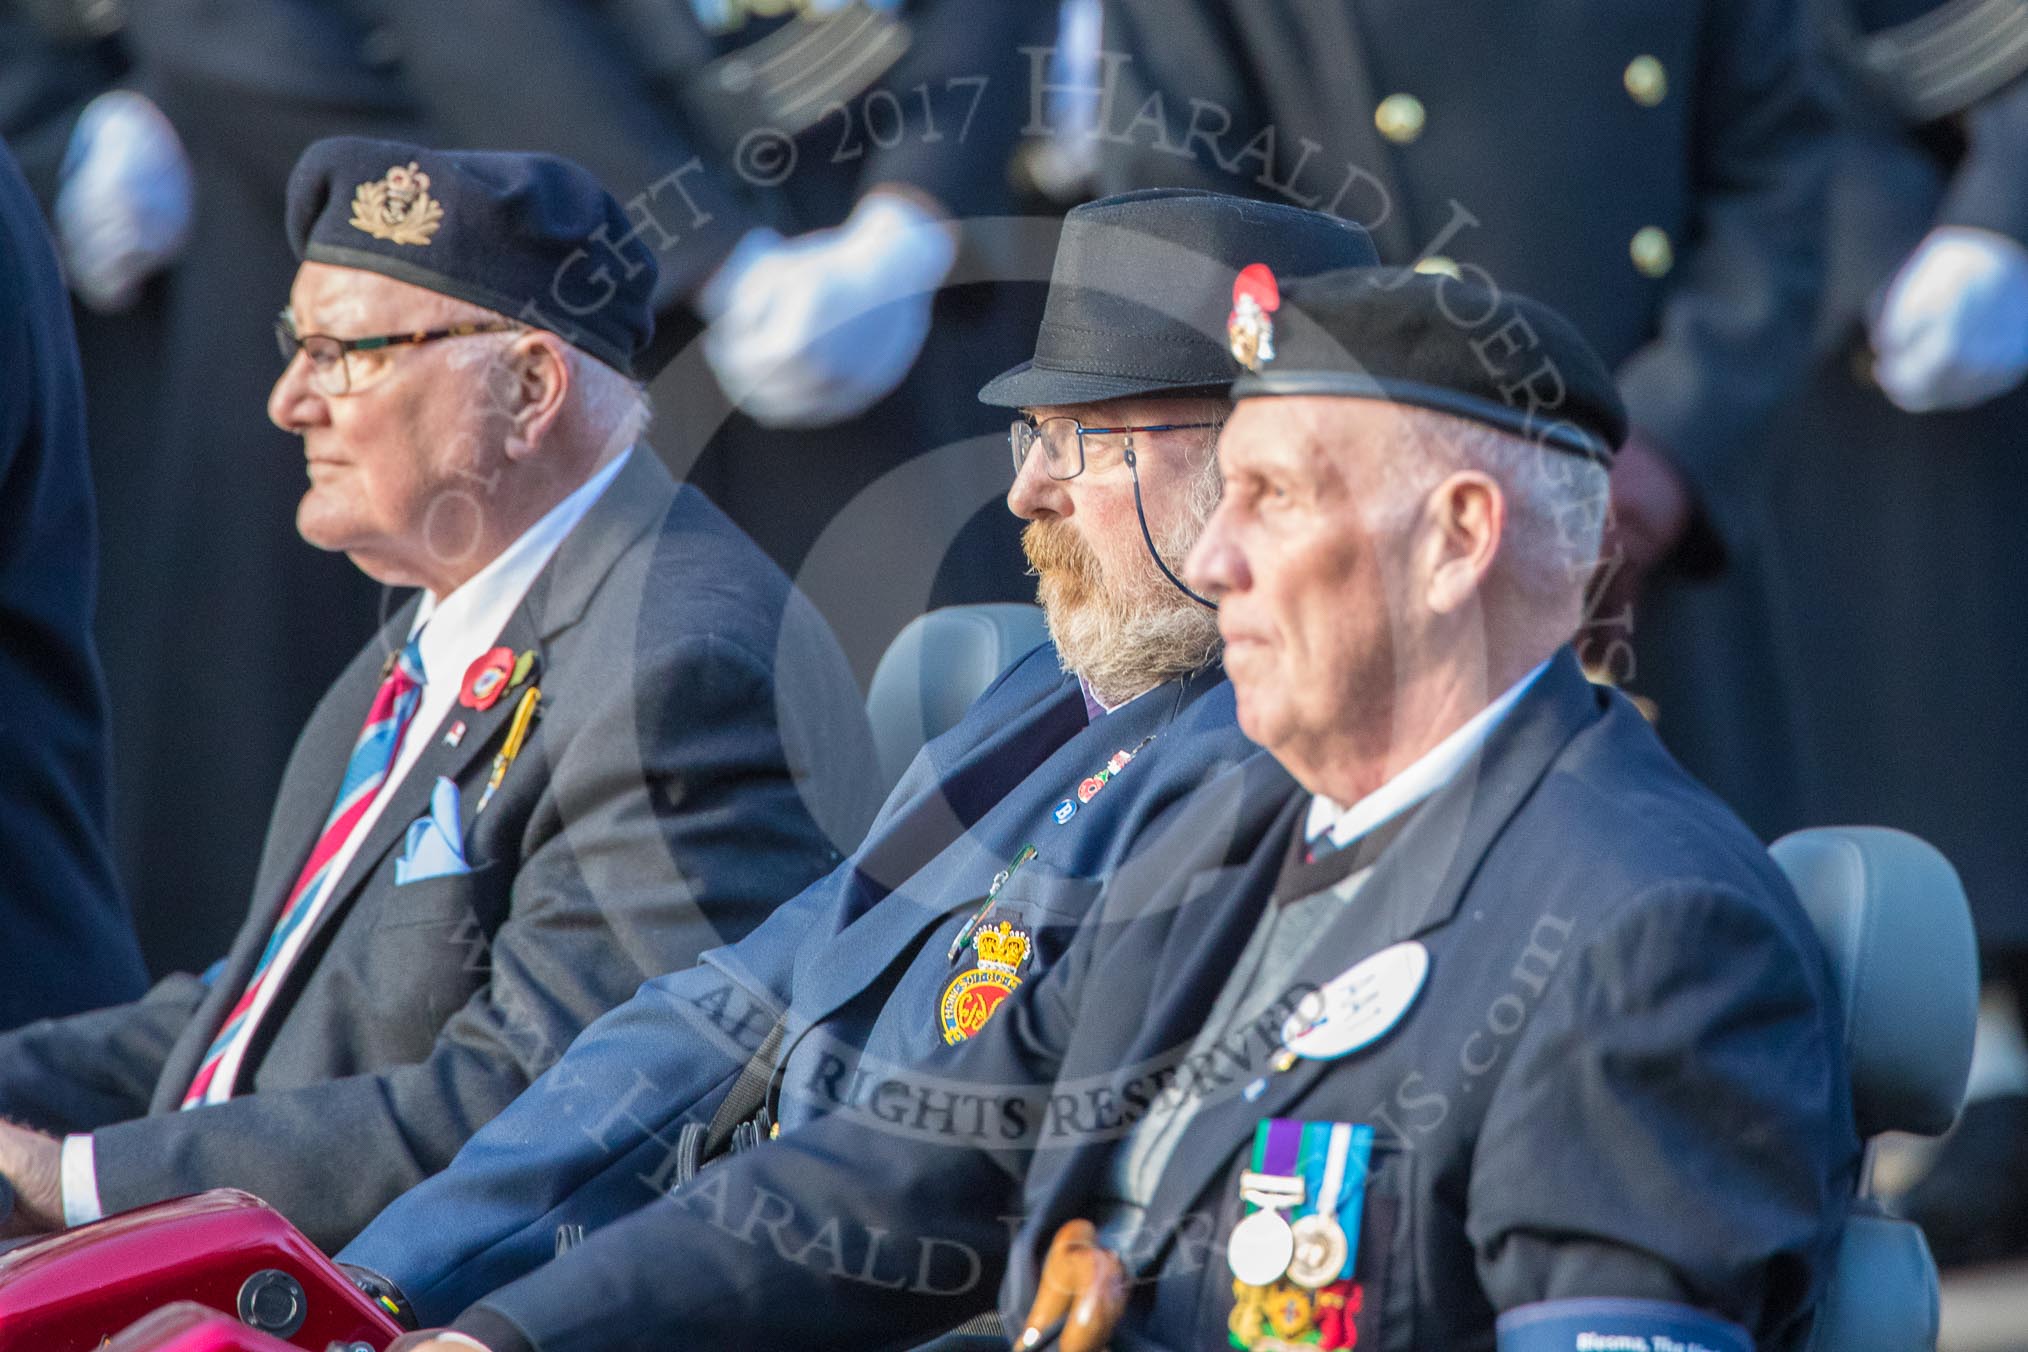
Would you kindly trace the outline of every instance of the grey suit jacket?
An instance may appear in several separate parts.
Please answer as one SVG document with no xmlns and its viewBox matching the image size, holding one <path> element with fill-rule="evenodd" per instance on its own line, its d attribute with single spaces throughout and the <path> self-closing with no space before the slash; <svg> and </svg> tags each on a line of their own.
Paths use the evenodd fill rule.
<svg viewBox="0 0 2028 1352">
<path fill-rule="evenodd" d="M 253 970 L 283 896 L 321 826 L 388 653 L 405 638 L 414 603 L 402 608 L 325 696 L 298 741 L 273 810 L 250 914 L 214 981 L 172 976 L 136 1004 L 31 1026 L 0 1040 L 0 1111 L 56 1131 L 94 1130 L 99 1192 L 108 1213 L 216 1186 L 241 1186 L 271 1201 L 321 1245 L 339 1246 L 391 1199 L 446 1164 L 466 1138 L 528 1085 L 589 1021 L 651 978 L 744 935 L 777 903 L 829 869 L 864 824 L 846 775 L 871 757 L 857 691 L 829 631 L 771 563 L 695 489 L 678 487 L 643 446 L 559 549 L 499 638 L 502 645 L 536 651 L 543 698 L 533 733 L 484 813 L 473 814 L 520 691 L 484 711 L 454 707 L 467 731 L 449 746 L 445 727 L 410 730 L 428 743 L 356 853 L 254 1037 L 234 1101 L 183 1113 L 177 1107 L 206 1048 Z M 460 785 L 469 873 L 396 885 L 398 845 L 440 775 Z"/>
</svg>

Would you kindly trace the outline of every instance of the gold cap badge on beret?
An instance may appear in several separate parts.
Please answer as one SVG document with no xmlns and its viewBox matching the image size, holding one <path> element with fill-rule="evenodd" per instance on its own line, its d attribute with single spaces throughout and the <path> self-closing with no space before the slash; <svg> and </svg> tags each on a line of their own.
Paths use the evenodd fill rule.
<svg viewBox="0 0 2028 1352">
<path fill-rule="evenodd" d="M 1272 314 L 1280 305 L 1279 287 L 1273 272 L 1263 263 L 1254 263 L 1241 270 L 1234 280 L 1233 304 L 1227 323 L 1229 349 L 1233 357 L 1249 371 L 1258 372 L 1263 364 L 1274 359 Z"/>
<path fill-rule="evenodd" d="M 429 193 L 430 177 L 412 160 L 406 167 L 392 166 L 382 179 L 358 184 L 353 201 L 350 225 L 376 238 L 402 245 L 426 245 L 443 221 L 444 209 Z"/>
</svg>

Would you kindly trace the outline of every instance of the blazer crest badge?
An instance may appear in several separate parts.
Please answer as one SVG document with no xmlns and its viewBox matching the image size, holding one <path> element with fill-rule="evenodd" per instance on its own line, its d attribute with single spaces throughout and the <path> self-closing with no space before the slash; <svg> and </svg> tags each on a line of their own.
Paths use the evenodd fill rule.
<svg viewBox="0 0 2028 1352">
<path fill-rule="evenodd" d="M 1032 943 L 1029 935 L 1005 920 L 996 927 L 983 929 L 971 937 L 979 965 L 959 974 L 946 986 L 938 1007 L 944 1041 L 949 1045 L 958 1045 L 982 1029 L 1003 1001 L 1022 983 L 1021 969 L 1031 957 Z"/>
</svg>

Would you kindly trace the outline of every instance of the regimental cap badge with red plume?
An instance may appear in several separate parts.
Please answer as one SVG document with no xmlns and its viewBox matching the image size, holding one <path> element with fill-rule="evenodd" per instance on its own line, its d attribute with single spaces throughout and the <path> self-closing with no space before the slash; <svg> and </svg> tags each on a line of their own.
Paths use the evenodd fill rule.
<svg viewBox="0 0 2028 1352">
<path fill-rule="evenodd" d="M 1247 370 L 1257 372 L 1275 356 L 1273 341 L 1273 314 L 1280 306 L 1279 286 L 1273 272 L 1264 263 L 1252 263 L 1237 273 L 1233 288 L 1233 304 L 1227 323 L 1229 349 L 1233 357 Z"/>
</svg>

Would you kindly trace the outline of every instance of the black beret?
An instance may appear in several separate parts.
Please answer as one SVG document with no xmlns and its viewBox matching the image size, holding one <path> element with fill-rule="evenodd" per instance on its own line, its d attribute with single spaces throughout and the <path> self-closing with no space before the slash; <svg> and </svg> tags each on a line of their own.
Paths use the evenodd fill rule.
<svg viewBox="0 0 2028 1352">
<path fill-rule="evenodd" d="M 557 157 L 535 153 L 433 150 L 403 143 L 355 137 L 336 137 L 315 141 L 301 156 L 287 186 L 287 234 L 297 259 L 367 270 L 461 299 L 555 333 L 616 369 L 629 373 L 653 332 L 649 296 L 658 275 L 655 260 L 616 200 L 583 168 Z"/>
<path fill-rule="evenodd" d="M 1628 432 L 1627 416 L 1610 371 L 1569 321 L 1547 305 L 1479 281 L 1391 268 L 1352 268 L 1291 281 L 1284 292 L 1266 268 L 1248 267 L 1235 280 L 1229 329 L 1234 355 L 1247 369 L 1231 390 L 1235 399 L 1315 394 L 1382 399 L 1475 420 L 1554 448 L 1608 463 Z"/>
</svg>

